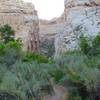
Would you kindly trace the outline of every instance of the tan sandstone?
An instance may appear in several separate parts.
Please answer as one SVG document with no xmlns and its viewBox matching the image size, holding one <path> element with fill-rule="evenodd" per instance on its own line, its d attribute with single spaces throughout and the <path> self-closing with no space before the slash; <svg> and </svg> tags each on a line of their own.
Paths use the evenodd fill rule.
<svg viewBox="0 0 100 100">
<path fill-rule="evenodd" d="M 20 0 L 0 0 L 0 25 L 9 24 L 15 31 L 15 37 L 17 38 L 21 38 L 23 43 L 24 50 L 29 49 L 33 51 L 38 51 L 39 49 L 39 21 L 38 17 L 37 12 L 35 9 L 33 4 L 29 3 L 25 3 L 24 1 Z"/>
</svg>

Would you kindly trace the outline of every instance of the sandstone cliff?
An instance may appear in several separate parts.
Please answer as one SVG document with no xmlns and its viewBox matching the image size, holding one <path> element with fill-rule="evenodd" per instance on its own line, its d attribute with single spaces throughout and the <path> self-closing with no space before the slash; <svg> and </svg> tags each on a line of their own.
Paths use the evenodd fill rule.
<svg viewBox="0 0 100 100">
<path fill-rule="evenodd" d="M 24 1 L 20 0 L 0 0 L 0 25 L 9 24 L 15 31 L 15 37 L 17 38 L 21 38 L 23 42 L 24 46 L 24 49 L 31 49 L 33 51 L 37 51 L 39 46 L 39 22 L 36 10 L 35 11 L 34 5 L 33 5 L 30 3 L 25 3 Z"/>
<path fill-rule="evenodd" d="M 47 21 L 49 20 L 44 20 L 40 19 L 40 26 L 39 24 L 40 28 L 40 37 L 43 38 L 44 37 L 45 39 L 46 36 L 51 37 L 49 36 L 54 37 L 55 37 L 55 35 L 60 33 L 62 31 L 64 24 L 64 15 L 60 16 L 62 17 L 55 18 L 51 20 Z"/>
<path fill-rule="evenodd" d="M 39 20 L 40 24 L 39 22 L 40 32 L 39 30 L 40 38 L 40 43 L 41 53 L 52 56 L 54 55 L 55 51 L 54 40 L 55 42 L 56 35 L 61 33 L 64 26 L 64 14 L 61 15 L 63 16 L 56 18 L 55 18 L 51 20 L 47 21 L 49 20 L 45 20 L 41 19 Z"/>
<path fill-rule="evenodd" d="M 78 40 L 79 36 L 83 34 L 90 37 L 90 36 L 93 37 L 100 32 L 100 0 L 65 0 L 65 13 L 64 11 L 65 17 L 65 23 L 62 33 L 57 36 L 55 44 L 56 50 L 56 55 L 57 55 L 68 50 L 70 50 L 77 49 L 78 47 Z"/>
</svg>

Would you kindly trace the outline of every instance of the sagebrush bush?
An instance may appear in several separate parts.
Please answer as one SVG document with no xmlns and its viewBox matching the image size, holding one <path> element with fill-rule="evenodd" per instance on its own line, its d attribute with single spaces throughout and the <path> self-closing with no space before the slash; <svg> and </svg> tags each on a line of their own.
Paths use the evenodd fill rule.
<svg viewBox="0 0 100 100">
<path fill-rule="evenodd" d="M 1 70 L 0 77 L 1 77 L 0 84 L 0 91 L 5 91 L 6 94 L 7 90 L 11 96 L 11 94 L 15 94 L 19 97 L 24 99 L 20 99 L 23 100 L 31 100 L 28 98 L 35 98 L 31 99 L 34 100 L 34 99 L 39 98 L 45 94 L 52 92 L 53 92 L 51 81 L 52 77 L 51 78 L 50 74 L 53 70 L 53 68 L 56 65 L 52 65 L 53 66 L 53 67 L 52 66 L 48 64 L 40 64 L 36 62 L 28 63 L 20 61 L 16 62 L 13 66 L 12 69 L 10 69 L 0 66 Z"/>
<path fill-rule="evenodd" d="M 99 81 L 100 75 L 100 69 L 99 69 L 96 61 L 93 62 L 93 58 L 91 59 L 87 57 L 87 56 L 80 52 L 74 52 L 70 53 L 70 52 L 65 54 L 57 60 L 58 65 L 62 66 L 61 67 L 61 70 L 65 71 L 63 72 L 66 73 L 67 85 L 69 81 L 71 83 L 67 86 L 72 87 L 77 87 L 78 94 L 82 97 L 81 98 L 86 100 L 87 97 L 89 97 L 89 100 L 92 100 L 91 98 L 95 98 L 93 100 L 95 100 L 96 96 L 97 95 L 98 95 L 97 91 L 99 92 L 98 90 L 100 86 L 100 79 Z M 77 90 L 73 90 L 71 91 L 75 91 Z"/>
</svg>

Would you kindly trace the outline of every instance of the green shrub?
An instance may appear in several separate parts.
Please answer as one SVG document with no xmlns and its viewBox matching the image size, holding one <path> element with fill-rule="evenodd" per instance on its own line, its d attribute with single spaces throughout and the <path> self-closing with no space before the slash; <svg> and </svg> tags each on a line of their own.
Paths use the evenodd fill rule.
<svg viewBox="0 0 100 100">
<path fill-rule="evenodd" d="M 86 37 L 81 37 L 80 39 L 80 43 L 79 43 L 81 50 L 84 54 L 88 54 L 89 50 L 90 50 L 90 46 Z"/>
<path fill-rule="evenodd" d="M 0 33 L 1 39 L 2 39 L 4 43 L 6 43 L 10 41 L 13 41 L 14 39 L 14 31 L 11 26 L 10 26 L 6 24 L 6 25 L 0 27 L 0 31 L 1 35 Z"/>
<path fill-rule="evenodd" d="M 69 99 L 72 100 L 82 100 L 80 96 L 73 96 Z"/>
<path fill-rule="evenodd" d="M 37 61 L 39 63 L 53 63 L 53 60 L 51 60 L 47 57 L 43 55 L 36 53 L 29 52 L 25 53 L 25 54 L 22 59 L 24 62 L 28 62 Z"/>
<path fill-rule="evenodd" d="M 70 86 L 71 87 L 72 85 L 72 88 L 74 83 L 74 87 L 77 87 L 78 93 L 81 97 L 86 99 L 88 97 L 91 99 L 89 100 L 93 100 L 90 98 L 92 98 L 96 97 L 97 93 L 95 92 L 97 92 L 100 85 L 100 79 L 99 81 L 100 73 L 100 69 L 97 67 L 96 67 L 97 62 L 91 62 L 94 61 L 88 58 L 88 57 L 83 54 L 79 52 L 80 53 L 76 52 L 77 53 L 73 52 L 71 53 L 67 53 L 64 55 L 59 59 L 58 60 L 57 62 L 60 67 L 61 65 L 61 70 L 63 70 L 66 75 L 67 79 L 66 77 L 67 84 L 69 81 L 70 83 L 68 87 Z M 92 93 L 96 93 L 91 97 L 90 96 L 91 92 Z M 73 89 L 72 91 L 74 91 Z M 94 63 L 96 64 L 93 64 Z"/>
<path fill-rule="evenodd" d="M 0 55 L 4 54 L 5 50 L 4 49 L 5 47 L 3 43 L 0 43 Z"/>
<path fill-rule="evenodd" d="M 93 39 L 92 44 L 92 46 L 88 54 L 90 56 L 96 56 L 100 54 L 100 35 L 98 35 Z"/>
<path fill-rule="evenodd" d="M 26 92 L 26 93 L 30 90 L 35 98 L 36 99 L 37 97 L 41 98 L 41 96 L 45 94 L 45 91 L 50 91 L 49 87 L 51 84 L 50 80 L 51 80 L 50 76 L 49 74 L 52 69 L 49 67 L 52 67 L 48 64 L 38 64 L 37 62 L 27 63 L 20 62 L 16 62 L 14 70 L 13 70 L 16 75 L 17 77 L 18 75 L 18 82 L 19 86 L 21 89 L 21 90 Z M 32 96 L 31 94 L 28 95 Z"/>
<path fill-rule="evenodd" d="M 1 48 L 0 55 L 0 63 L 2 64 L 6 64 L 7 66 L 11 66 L 13 64 L 19 59 L 20 59 L 21 53 L 21 43 L 17 41 L 11 41 L 5 44 L 0 43 L 0 50 Z"/>
<path fill-rule="evenodd" d="M 32 100 L 33 100 L 39 97 L 39 98 L 50 91 L 54 91 L 52 89 L 51 81 L 51 77 L 49 73 L 51 73 L 53 71 L 53 67 L 50 66 L 52 65 L 46 64 L 38 64 L 37 62 L 27 63 L 25 61 L 25 63 L 21 61 L 18 61 L 14 64 L 13 65 L 11 69 L 6 68 L 8 67 L 6 66 L 7 67 L 0 66 L 0 91 L 3 91 L 4 94 L 8 92 L 9 95 L 13 95 L 14 93 L 19 99 L 19 97 L 23 99 L 20 100 L 31 100 L 30 98 L 34 98 Z"/>
<path fill-rule="evenodd" d="M 52 71 L 51 71 L 50 75 L 54 80 L 56 84 L 60 83 L 62 80 L 64 76 L 65 75 L 61 69 L 57 68 L 56 68 Z"/>
<path fill-rule="evenodd" d="M 82 52 L 88 56 L 92 57 L 93 56 L 99 55 L 100 53 L 100 35 L 97 35 L 91 42 L 91 46 L 90 44 L 87 37 L 82 36 L 80 39 L 80 43 L 79 44 Z"/>
<path fill-rule="evenodd" d="M 7 48 L 12 48 L 19 51 L 21 50 L 21 46 L 22 46 L 21 42 L 17 40 L 13 41 L 9 41 L 6 45 Z"/>
<path fill-rule="evenodd" d="M 100 35 L 98 35 L 93 39 L 92 44 L 93 48 L 95 48 L 100 47 Z"/>
</svg>

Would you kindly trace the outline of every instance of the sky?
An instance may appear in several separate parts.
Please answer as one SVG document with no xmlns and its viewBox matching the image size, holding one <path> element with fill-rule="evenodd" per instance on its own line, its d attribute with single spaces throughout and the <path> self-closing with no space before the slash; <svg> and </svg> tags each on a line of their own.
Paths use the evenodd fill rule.
<svg viewBox="0 0 100 100">
<path fill-rule="evenodd" d="M 35 6 L 35 8 L 38 12 L 39 18 L 44 19 L 50 20 L 56 17 L 58 17 L 63 13 L 64 9 L 64 0 L 23 0 L 26 2 L 32 2 Z"/>
</svg>

